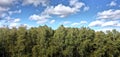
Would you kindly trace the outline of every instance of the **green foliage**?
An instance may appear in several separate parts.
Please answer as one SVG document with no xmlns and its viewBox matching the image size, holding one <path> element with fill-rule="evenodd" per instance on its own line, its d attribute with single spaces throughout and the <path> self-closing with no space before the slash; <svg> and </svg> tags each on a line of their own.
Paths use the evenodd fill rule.
<svg viewBox="0 0 120 57">
<path fill-rule="evenodd" d="M 49 27 L 45 25 L 46 26 L 33 27 L 29 29 L 26 29 L 26 27 L 12 28 L 13 29 L 7 28 L 0 28 L 0 57 L 120 57 L 120 32 L 119 32 L 115 30 L 103 32 L 101 31 L 96 32 L 93 30 L 89 28 L 81 27 L 83 28 L 67 28 L 62 25 L 58 28 L 59 29 L 54 30 Z"/>
</svg>

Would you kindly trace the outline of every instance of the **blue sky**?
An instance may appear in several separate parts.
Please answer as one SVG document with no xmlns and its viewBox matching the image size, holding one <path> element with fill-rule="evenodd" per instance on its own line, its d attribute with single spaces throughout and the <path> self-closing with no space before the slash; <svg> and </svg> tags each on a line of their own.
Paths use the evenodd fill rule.
<svg viewBox="0 0 120 57">
<path fill-rule="evenodd" d="M 65 27 L 77 27 L 79 28 L 83 26 L 85 27 L 89 27 L 97 31 L 102 31 L 115 29 L 119 31 L 120 31 L 120 0 L 1 0 L 0 3 L 0 27 L 3 27 L 5 25 L 9 26 L 10 28 L 14 27 L 18 27 L 22 25 L 27 26 L 28 28 L 32 27 L 36 27 L 40 25 L 45 25 L 45 24 L 54 29 L 58 28 L 62 23 Z"/>
</svg>

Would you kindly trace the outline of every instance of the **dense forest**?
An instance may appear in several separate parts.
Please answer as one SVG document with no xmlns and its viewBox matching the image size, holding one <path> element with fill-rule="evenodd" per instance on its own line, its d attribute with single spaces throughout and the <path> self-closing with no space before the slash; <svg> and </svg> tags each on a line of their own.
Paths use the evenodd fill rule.
<svg viewBox="0 0 120 57">
<path fill-rule="evenodd" d="M 119 32 L 115 30 L 103 32 L 101 31 L 96 32 L 93 30 L 89 28 L 83 27 L 79 28 L 75 28 L 67 27 L 67 28 L 62 25 L 58 28 L 59 29 L 54 30 L 51 28 L 45 25 L 44 26 L 34 27 L 27 29 L 26 27 L 22 26 L 18 28 L 12 28 L 12 29 L 5 27 L 7 28 L 0 28 L 0 57 L 120 57 L 120 32 Z"/>
</svg>

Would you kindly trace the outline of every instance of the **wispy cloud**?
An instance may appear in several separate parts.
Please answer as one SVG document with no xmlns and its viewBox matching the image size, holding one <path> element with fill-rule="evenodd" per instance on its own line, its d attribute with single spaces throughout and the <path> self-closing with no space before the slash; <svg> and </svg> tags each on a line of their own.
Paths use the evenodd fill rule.
<svg viewBox="0 0 120 57">
<path fill-rule="evenodd" d="M 52 20 L 51 19 L 50 24 L 52 24 L 56 21 L 54 20 Z"/>
<path fill-rule="evenodd" d="M 19 9 L 20 10 L 10 11 L 8 12 L 10 15 L 18 13 L 21 13 L 23 11 Z"/>
<path fill-rule="evenodd" d="M 88 22 L 83 20 L 83 21 L 72 23 L 71 26 L 78 26 L 83 25 L 88 23 Z"/>
<path fill-rule="evenodd" d="M 111 1 L 110 4 L 107 5 L 111 6 L 116 6 L 118 4 L 114 1 Z"/>
</svg>

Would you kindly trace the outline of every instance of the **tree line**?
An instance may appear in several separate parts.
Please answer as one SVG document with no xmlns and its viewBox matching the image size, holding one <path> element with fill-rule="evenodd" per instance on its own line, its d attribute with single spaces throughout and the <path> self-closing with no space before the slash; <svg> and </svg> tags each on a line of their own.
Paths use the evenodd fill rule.
<svg viewBox="0 0 120 57">
<path fill-rule="evenodd" d="M 101 31 L 96 32 L 93 30 L 89 28 L 84 27 L 78 28 L 73 28 L 69 27 L 67 28 L 62 25 L 58 28 L 59 29 L 54 30 L 46 25 L 42 26 L 29 28 L 28 30 L 26 27 L 22 26 L 18 28 L 12 28 L 12 29 L 5 27 L 7 28 L 0 28 L 0 57 L 120 57 L 120 32 L 119 32 L 115 30 L 103 32 Z"/>
</svg>

